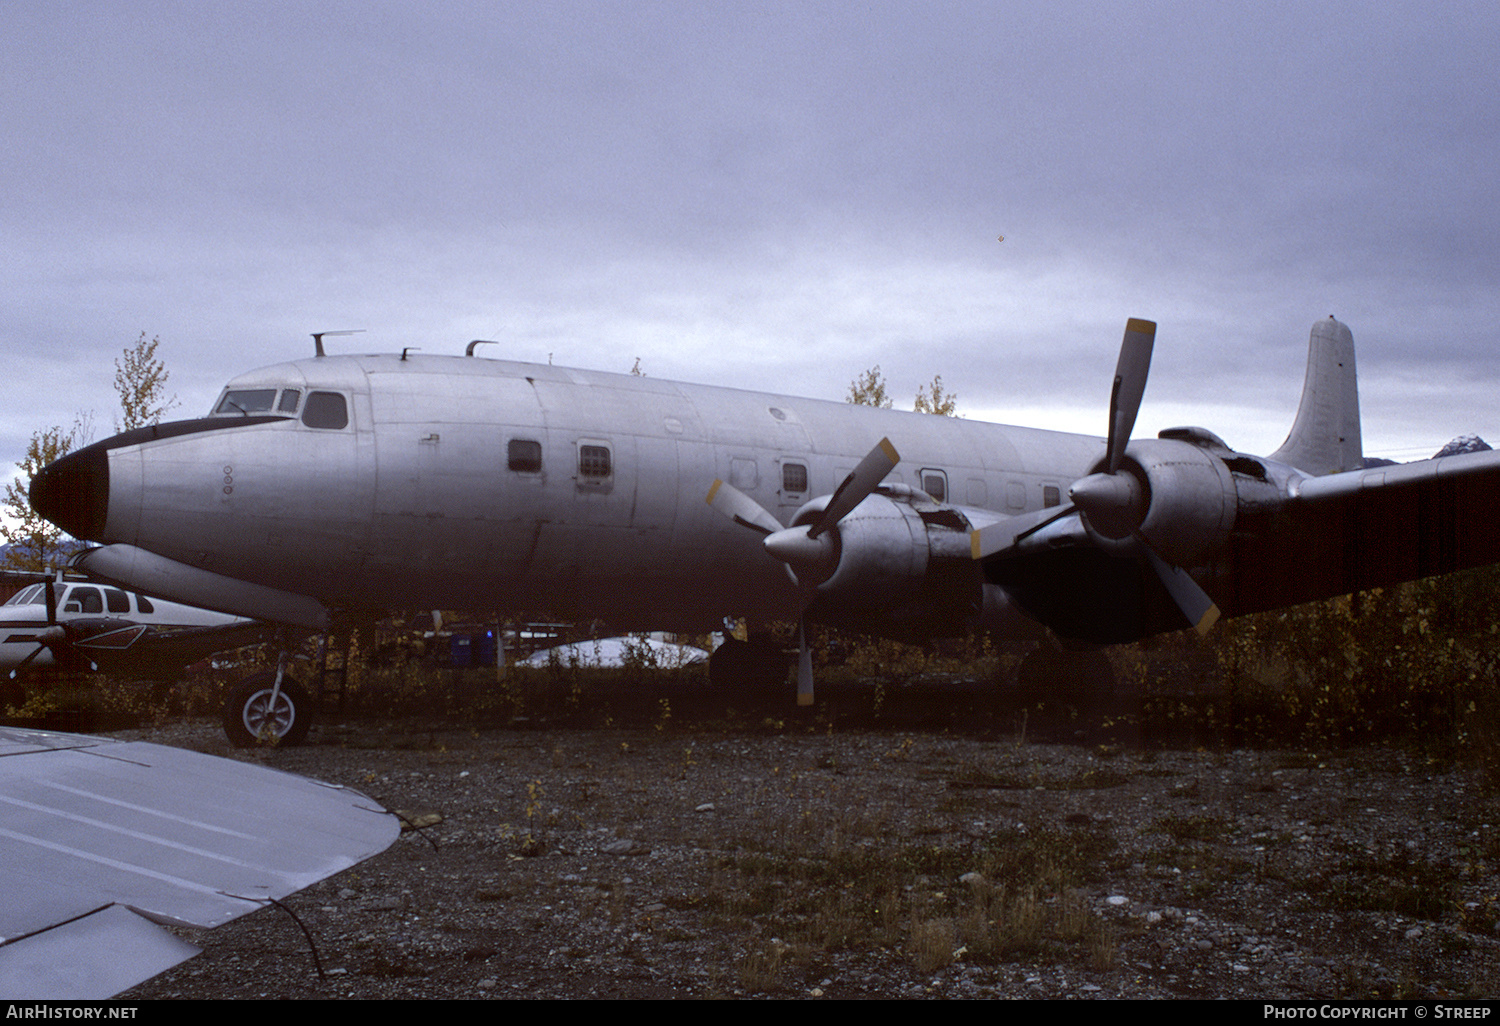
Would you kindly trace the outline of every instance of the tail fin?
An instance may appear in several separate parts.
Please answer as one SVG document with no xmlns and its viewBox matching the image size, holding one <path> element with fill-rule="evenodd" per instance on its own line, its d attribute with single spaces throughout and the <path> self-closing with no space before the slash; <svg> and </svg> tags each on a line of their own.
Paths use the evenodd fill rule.
<svg viewBox="0 0 1500 1026">
<path fill-rule="evenodd" d="M 1310 335 L 1308 361 L 1304 387 L 1295 421 L 1285 442 L 1270 458 L 1293 466 L 1309 474 L 1321 475 L 1360 468 L 1362 464 L 1362 446 L 1353 336 L 1348 327 L 1331 317 L 1314 324 Z"/>
</svg>

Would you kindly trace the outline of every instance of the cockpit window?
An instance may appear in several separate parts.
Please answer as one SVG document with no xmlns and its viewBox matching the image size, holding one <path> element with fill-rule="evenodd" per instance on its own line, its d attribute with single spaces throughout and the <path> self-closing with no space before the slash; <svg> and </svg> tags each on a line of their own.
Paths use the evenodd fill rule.
<svg viewBox="0 0 1500 1026">
<path fill-rule="evenodd" d="M 300 389 L 287 389 L 282 392 L 280 401 L 277 406 L 277 412 L 295 415 L 301 395 Z"/>
<path fill-rule="evenodd" d="M 24 588 L 6 601 L 5 605 L 26 605 L 42 601 L 42 584 L 33 584 Z"/>
<path fill-rule="evenodd" d="M 348 425 L 348 413 L 346 398 L 341 393 L 313 391 L 307 396 L 302 415 L 302 423 L 308 427 L 326 429 L 342 429 Z"/>
<path fill-rule="evenodd" d="M 227 391 L 212 414 L 218 416 L 247 415 L 270 412 L 275 404 L 277 389 L 246 389 Z"/>
</svg>

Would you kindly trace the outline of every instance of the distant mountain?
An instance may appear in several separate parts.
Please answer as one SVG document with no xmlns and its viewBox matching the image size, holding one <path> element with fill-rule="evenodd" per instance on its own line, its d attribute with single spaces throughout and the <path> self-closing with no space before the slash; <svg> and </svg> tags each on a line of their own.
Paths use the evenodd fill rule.
<svg viewBox="0 0 1500 1026">
<path fill-rule="evenodd" d="M 1450 441 L 1431 457 L 1433 459 L 1461 454 L 1491 450 L 1492 447 L 1477 435 L 1461 435 Z M 1361 470 L 1387 466 L 1398 465 L 1398 461 L 1376 457 L 1363 457 Z"/>
<path fill-rule="evenodd" d="M 1492 447 L 1477 435 L 1463 435 L 1455 438 L 1449 442 L 1432 457 L 1437 458 L 1467 453 L 1491 450 Z"/>
</svg>

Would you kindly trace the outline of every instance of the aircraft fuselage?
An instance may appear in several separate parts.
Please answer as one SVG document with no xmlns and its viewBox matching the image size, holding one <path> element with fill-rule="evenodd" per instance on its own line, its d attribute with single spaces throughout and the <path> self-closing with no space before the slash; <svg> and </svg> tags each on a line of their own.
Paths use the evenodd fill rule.
<svg viewBox="0 0 1500 1026">
<path fill-rule="evenodd" d="M 890 436 L 902 458 L 885 483 L 922 491 L 966 516 L 956 573 L 969 577 L 976 602 L 981 572 L 967 557 L 967 528 L 1063 501 L 1069 483 L 1089 472 L 1103 454 L 1103 439 L 642 377 L 473 358 L 381 355 L 316 358 L 268 367 L 232 380 L 210 418 L 120 436 L 98 444 L 88 505 L 81 537 L 133 546 L 218 575 L 314 598 L 329 608 L 433 607 L 525 610 L 569 619 L 598 618 L 626 627 L 708 629 L 727 615 L 793 619 L 799 608 L 799 592 L 783 566 L 767 557 L 758 537 L 716 514 L 703 500 L 712 482 L 721 478 L 752 497 L 785 525 L 808 500 L 831 493 L 878 438 Z M 887 513 L 879 531 L 921 532 L 922 520 Z M 898 575 L 926 572 L 926 567 L 879 568 Z"/>
</svg>

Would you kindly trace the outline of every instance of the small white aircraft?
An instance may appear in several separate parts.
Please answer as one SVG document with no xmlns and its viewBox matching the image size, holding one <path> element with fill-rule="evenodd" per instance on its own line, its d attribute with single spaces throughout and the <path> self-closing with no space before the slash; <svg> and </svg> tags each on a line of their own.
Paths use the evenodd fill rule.
<svg viewBox="0 0 1500 1026">
<path fill-rule="evenodd" d="M 1357 590 L 1500 561 L 1500 451 L 1468 454 L 1401 466 L 1363 470 L 1354 348 L 1349 328 L 1331 318 L 1313 326 L 1302 402 L 1285 444 L 1267 458 L 1236 452 L 1215 433 L 1191 426 L 1132 441 L 1157 326 L 1129 320 L 1110 395 L 1105 439 L 648 378 L 482 358 L 416 355 L 323 356 L 267 367 L 231 381 L 207 417 L 133 430 L 93 444 L 42 469 L 30 488 L 33 508 L 75 537 L 105 543 L 77 559 L 90 576 L 182 602 L 317 630 L 358 611 L 394 608 L 490 608 L 606 622 L 623 631 L 713 631 L 728 617 L 822 623 L 911 641 L 985 628 L 1002 639 L 1052 638 L 1069 646 L 1110 645 Z M 716 680 L 761 668 L 753 645 L 721 645 L 709 665 Z M 798 670 L 799 700 L 811 702 L 811 660 L 804 640 Z"/>
<path fill-rule="evenodd" d="M 171 676 L 183 667 L 209 655 L 262 640 L 271 633 L 267 625 L 248 618 L 210 611 L 90 582 L 60 580 L 49 584 L 36 583 L 23 588 L 0 607 L 0 671 L 13 680 L 27 669 L 93 670 L 146 677 Z"/>
</svg>

